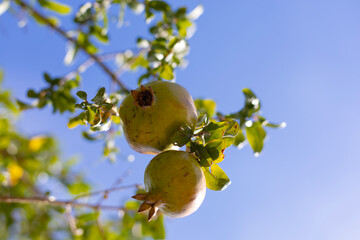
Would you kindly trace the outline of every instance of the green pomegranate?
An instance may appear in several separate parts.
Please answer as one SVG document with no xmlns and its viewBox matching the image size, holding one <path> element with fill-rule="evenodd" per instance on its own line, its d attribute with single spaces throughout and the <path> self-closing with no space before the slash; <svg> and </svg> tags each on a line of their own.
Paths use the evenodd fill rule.
<svg viewBox="0 0 360 240">
<path fill-rule="evenodd" d="M 203 202 L 206 192 L 206 183 L 204 174 L 196 158 L 190 153 L 182 151 L 169 150 L 161 153 L 152 159 L 145 170 L 144 181 L 147 193 L 134 195 L 133 198 L 144 201 L 140 207 L 139 212 L 149 211 L 148 219 L 151 220 L 159 211 L 169 216 L 178 218 L 188 216 L 197 210 Z"/>
<path fill-rule="evenodd" d="M 192 98 L 185 88 L 173 82 L 155 81 L 142 86 L 138 89 L 132 91 L 123 101 L 120 107 L 120 115 L 123 125 L 124 134 L 129 145 L 138 152 L 149 154 L 156 154 L 163 151 L 173 149 L 177 146 L 181 146 L 190 140 L 195 129 L 197 120 L 196 109 Z"/>
</svg>

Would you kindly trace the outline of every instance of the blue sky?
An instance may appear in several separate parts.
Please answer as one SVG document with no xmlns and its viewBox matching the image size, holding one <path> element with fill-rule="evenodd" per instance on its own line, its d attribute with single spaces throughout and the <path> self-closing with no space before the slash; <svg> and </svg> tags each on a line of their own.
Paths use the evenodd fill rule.
<svg viewBox="0 0 360 240">
<path fill-rule="evenodd" d="M 200 3 L 204 5 L 205 12 L 197 22 L 198 30 L 190 42 L 191 48 L 188 68 L 177 72 L 177 82 L 187 88 L 194 98 L 204 97 L 216 100 L 219 111 L 226 113 L 237 111 L 243 104 L 242 88 L 251 88 L 262 100 L 262 114 L 272 121 L 287 121 L 287 128 L 280 130 L 268 130 L 269 136 L 261 156 L 255 159 L 248 145 L 242 150 L 226 149 L 226 159 L 221 165 L 233 182 L 224 192 L 208 191 L 204 203 L 197 212 L 188 217 L 180 219 L 168 219 L 166 226 L 169 239 L 234 239 L 255 240 L 259 239 L 278 240 L 358 239 L 360 235 L 360 164 L 359 157 L 360 129 L 357 122 L 360 117 L 360 66 L 360 1 L 351 0 L 310 0 L 181 1 L 181 5 L 192 7 Z M 43 70 L 59 76 L 65 74 L 76 66 L 63 66 L 65 41 L 47 29 L 30 22 L 26 29 L 19 29 L 14 18 L 7 14 L 0 18 L 0 65 L 6 72 L 5 86 L 12 89 L 17 97 L 24 99 L 28 87 L 39 88 L 45 84 L 41 78 Z M 126 179 L 126 183 L 142 182 L 143 172 L 151 156 L 146 156 L 134 153 L 122 138 L 118 143 L 124 156 L 134 154 L 136 158 L 135 163 L 129 163 L 121 157 L 116 165 L 100 160 L 102 143 L 86 143 L 80 136 L 81 129 L 70 130 L 65 126 L 69 115 L 52 115 L 50 109 L 26 112 L 18 122 L 18 127 L 26 134 L 33 135 L 50 132 L 59 138 L 64 157 L 80 155 L 82 160 L 79 166 L 100 189 L 108 186 L 129 167 L 133 173 Z M 134 38 L 147 32 L 142 18 L 129 14 L 130 27 L 114 28 L 112 34 L 112 45 L 104 48 L 106 52 L 134 46 Z M 83 89 L 94 94 L 100 86 L 109 87 L 107 78 L 95 66 L 84 75 Z M 126 73 L 124 77 L 130 86 L 135 86 L 135 77 Z M 123 194 L 116 197 L 123 199 L 129 197 Z M 179 1 L 171 1 L 176 6 L 180 6 Z M 69 22 L 64 21 L 65 28 Z"/>
</svg>

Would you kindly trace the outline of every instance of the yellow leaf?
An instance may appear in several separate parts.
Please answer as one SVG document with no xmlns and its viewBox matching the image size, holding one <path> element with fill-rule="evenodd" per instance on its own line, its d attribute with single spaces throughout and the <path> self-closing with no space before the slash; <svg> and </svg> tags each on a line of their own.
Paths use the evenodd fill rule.
<svg viewBox="0 0 360 240">
<path fill-rule="evenodd" d="M 45 136 L 44 136 L 38 135 L 40 136 L 36 136 L 30 139 L 29 144 L 29 149 L 34 152 L 39 151 L 44 145 L 47 141 L 49 139 Z"/>
<path fill-rule="evenodd" d="M 15 163 L 10 163 L 7 168 L 10 175 L 10 179 L 11 185 L 16 185 L 21 177 L 23 176 L 23 172 L 24 172 L 22 168 Z"/>
</svg>

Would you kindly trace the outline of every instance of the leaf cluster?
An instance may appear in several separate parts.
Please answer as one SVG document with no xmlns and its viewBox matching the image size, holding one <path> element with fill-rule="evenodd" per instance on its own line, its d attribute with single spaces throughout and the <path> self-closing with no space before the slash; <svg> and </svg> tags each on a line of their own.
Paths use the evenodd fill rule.
<svg viewBox="0 0 360 240">
<path fill-rule="evenodd" d="M 73 112 L 76 101 L 71 91 L 79 86 L 80 79 L 79 74 L 73 79 L 67 81 L 63 81 L 62 78 L 52 78 L 48 73 L 44 73 L 43 77 L 48 84 L 48 86 L 38 91 L 31 89 L 27 91 L 27 97 L 34 100 L 31 104 L 29 104 L 19 100 L 17 101 L 19 105 L 21 110 L 29 109 L 36 107 L 41 109 L 48 105 L 52 105 L 54 113 L 58 112 L 63 113 L 67 111 Z"/>
<path fill-rule="evenodd" d="M 199 99 L 195 100 L 195 105 L 199 116 L 198 123 L 194 136 L 187 145 L 188 149 L 197 156 L 205 174 L 208 188 L 214 190 L 224 190 L 231 182 L 225 173 L 218 164 L 224 160 L 224 153 L 225 149 L 231 146 L 241 147 L 247 140 L 257 156 L 262 151 L 266 135 L 265 126 L 272 127 L 281 127 L 281 124 L 274 124 L 270 123 L 263 117 L 258 114 L 261 108 L 260 101 L 250 89 L 243 89 L 243 93 L 245 97 L 245 103 L 243 108 L 236 113 L 232 114 L 224 115 L 216 111 L 216 104 L 213 100 L 207 99 Z M 243 134 L 245 130 L 246 135 Z"/>
</svg>

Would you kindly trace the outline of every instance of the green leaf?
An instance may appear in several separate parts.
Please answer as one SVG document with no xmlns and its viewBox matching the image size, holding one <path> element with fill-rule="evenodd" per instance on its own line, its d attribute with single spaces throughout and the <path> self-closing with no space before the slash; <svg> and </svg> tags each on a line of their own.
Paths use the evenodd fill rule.
<svg viewBox="0 0 360 240">
<path fill-rule="evenodd" d="M 233 145 L 237 147 L 239 147 L 239 145 L 245 141 L 245 137 L 244 134 L 243 134 L 241 129 L 239 129 L 239 131 L 237 135 L 235 136 Z"/>
<path fill-rule="evenodd" d="M 207 143 L 205 147 L 207 151 L 210 155 L 213 163 L 218 163 L 224 160 L 225 155 L 224 154 L 225 149 L 232 145 L 234 141 L 234 138 L 229 137 L 225 137 L 221 139 L 212 140 L 211 142 Z"/>
<path fill-rule="evenodd" d="M 286 126 L 286 122 L 283 122 L 278 124 L 267 122 L 266 122 L 265 126 L 273 128 L 285 128 Z"/>
<path fill-rule="evenodd" d="M 210 99 L 197 99 L 194 101 L 195 105 L 195 106 L 198 112 L 198 115 L 204 114 L 206 113 L 210 119 L 215 113 L 216 111 L 216 105 L 215 101 L 214 101 Z"/>
<path fill-rule="evenodd" d="M 95 112 L 89 105 L 87 108 L 87 123 L 88 121 L 91 125 L 92 124 L 95 118 Z"/>
<path fill-rule="evenodd" d="M 7 178 L 0 173 L 0 184 L 4 184 L 3 183 L 6 179 Z"/>
<path fill-rule="evenodd" d="M 53 16 L 54 17 L 49 17 L 47 18 L 48 22 L 43 19 L 36 14 L 33 13 L 35 12 L 29 12 L 29 13 L 34 19 L 37 23 L 41 25 L 45 25 L 48 24 L 49 21 L 50 25 L 54 26 L 58 26 L 60 22 L 57 18 Z"/>
<path fill-rule="evenodd" d="M 115 124 L 120 124 L 121 122 L 121 120 L 119 116 L 113 115 L 112 114 L 111 119 Z"/>
<path fill-rule="evenodd" d="M 178 18 L 182 18 L 186 17 L 187 8 L 185 7 L 181 7 L 179 8 L 178 8 L 175 14 L 176 17 Z"/>
<path fill-rule="evenodd" d="M 114 104 L 105 102 L 103 102 L 100 104 L 100 108 L 101 106 L 104 110 L 109 111 L 114 107 Z"/>
<path fill-rule="evenodd" d="M 21 110 L 25 110 L 33 108 L 33 106 L 22 101 L 18 100 L 16 100 L 17 103 L 20 109 Z"/>
<path fill-rule="evenodd" d="M 210 156 L 212 160 L 212 163 L 214 160 L 218 160 L 216 159 L 221 158 L 221 149 L 220 152 L 218 148 L 220 148 L 222 142 L 219 138 L 219 140 L 214 140 L 207 144 L 206 144 L 205 148 L 207 152 Z"/>
<path fill-rule="evenodd" d="M 131 70 L 135 70 L 139 67 L 141 66 L 142 67 L 147 68 L 148 66 L 148 61 L 142 56 L 136 56 L 131 59 L 128 61 L 133 61 L 131 60 L 135 59 L 132 63 L 130 67 Z"/>
<path fill-rule="evenodd" d="M 4 76 L 4 72 L 1 68 L 0 70 L 0 85 L 3 81 Z"/>
<path fill-rule="evenodd" d="M 67 5 L 54 1 L 44 0 L 38 0 L 39 2 L 43 7 L 58 13 L 61 14 L 66 14 L 70 13 L 71 9 L 71 7 Z"/>
<path fill-rule="evenodd" d="M 200 161 L 200 165 L 203 167 L 210 167 L 212 163 L 212 158 L 210 154 L 208 152 L 206 148 L 202 145 L 195 142 L 190 142 L 190 148 L 191 152 L 194 152 L 199 159 Z"/>
<path fill-rule="evenodd" d="M 75 104 L 74 107 L 76 109 L 80 109 L 85 110 L 87 109 L 82 106 L 84 105 L 79 104 Z"/>
<path fill-rule="evenodd" d="M 86 139 L 90 141 L 94 141 L 99 140 L 103 138 L 103 135 L 101 134 L 92 134 L 92 136 L 89 132 L 83 131 L 82 134 L 82 136 Z"/>
<path fill-rule="evenodd" d="M 133 0 L 129 2 L 128 5 L 130 8 L 131 9 L 137 14 L 140 14 L 144 9 L 144 4 L 135 0 Z"/>
<path fill-rule="evenodd" d="M 260 153 L 263 147 L 264 137 L 265 139 L 266 134 L 265 130 L 263 128 L 262 124 L 259 122 L 253 122 L 251 126 L 247 126 L 246 129 L 246 136 L 249 143 L 255 153 Z"/>
<path fill-rule="evenodd" d="M 253 117 L 253 114 L 259 111 L 261 107 L 261 105 L 260 101 L 253 92 L 249 89 L 245 88 L 244 90 L 243 88 L 243 93 L 245 96 L 245 102 L 244 106 L 239 112 L 232 114 L 227 115 L 224 117 L 238 119 L 240 120 L 240 126 L 243 127 L 247 119 Z"/>
<path fill-rule="evenodd" d="M 245 96 L 245 103 L 244 112 L 248 112 L 247 113 L 246 115 L 249 117 L 254 113 L 260 110 L 260 101 L 256 96 L 250 89 L 246 88 L 244 90 L 243 88 L 243 93 Z"/>
<path fill-rule="evenodd" d="M 28 89 L 27 96 L 30 98 L 38 98 L 39 96 L 40 95 L 33 90 L 34 89 L 30 89 L 29 91 Z"/>
<path fill-rule="evenodd" d="M 69 119 L 69 121 L 67 125 L 69 129 L 70 127 L 70 129 L 74 128 L 79 125 L 83 123 L 84 122 L 80 119 L 76 117 L 74 118 Z"/>
<path fill-rule="evenodd" d="M 11 95 L 9 91 L 4 91 L 0 92 L 0 103 L 1 103 L 6 106 L 7 109 L 13 111 L 11 112 L 17 113 L 18 111 L 17 107 L 16 106 L 13 102 L 11 98 Z"/>
<path fill-rule="evenodd" d="M 128 210 L 138 210 L 139 207 L 139 203 L 140 202 L 131 200 L 126 202 L 124 207 Z"/>
<path fill-rule="evenodd" d="M 105 93 L 105 88 L 103 87 L 99 89 L 96 95 L 91 101 L 95 102 L 99 102 L 102 101 Z"/>
<path fill-rule="evenodd" d="M 224 137 L 235 137 L 238 133 L 240 129 L 238 122 L 234 120 L 230 120 L 232 121 L 228 121 L 226 125 L 226 131 L 225 129 Z"/>
<path fill-rule="evenodd" d="M 68 189 L 71 194 L 75 195 L 88 192 L 90 191 L 90 186 L 87 184 L 83 182 L 76 182 L 68 186 Z"/>
<path fill-rule="evenodd" d="M 172 67 L 170 65 L 166 64 L 165 64 L 160 67 L 160 77 L 166 80 L 170 80 L 174 78 L 173 71 Z"/>
<path fill-rule="evenodd" d="M 79 115 L 75 117 L 70 119 L 67 125 L 70 129 L 74 128 L 79 125 L 81 124 L 82 125 L 86 125 L 86 120 L 87 116 L 86 111 L 79 114 Z"/>
<path fill-rule="evenodd" d="M 76 216 L 76 220 L 77 220 L 79 225 L 81 226 L 85 224 L 87 224 L 92 221 L 96 221 L 99 216 L 99 212 L 89 212 L 91 213 L 87 213 L 81 214 Z"/>
<path fill-rule="evenodd" d="M 193 131 L 191 127 L 189 125 L 185 125 L 185 126 L 178 127 L 180 128 L 175 132 L 171 138 L 171 142 L 172 142 L 177 146 L 181 147 L 188 143 L 193 135 Z"/>
<path fill-rule="evenodd" d="M 240 128 L 238 123 L 234 120 L 229 120 L 231 121 L 217 122 L 213 121 L 203 128 L 203 130 L 205 133 L 205 138 L 206 142 L 209 142 L 213 140 L 220 139 L 224 137 L 235 137 L 237 134 Z"/>
<path fill-rule="evenodd" d="M 101 27 L 97 25 L 92 25 L 94 26 L 90 26 L 90 30 L 91 34 L 92 34 L 100 41 L 106 43 L 108 43 L 109 39 L 107 34 L 107 30 L 106 29 Z"/>
<path fill-rule="evenodd" d="M 162 1 L 153 0 L 153 1 L 148 2 L 148 6 L 153 9 L 157 11 L 161 11 L 165 13 L 166 12 L 170 10 L 171 9 L 169 5 L 166 2 Z"/>
<path fill-rule="evenodd" d="M 152 11 L 151 12 L 149 7 L 148 4 L 145 8 L 145 15 L 146 23 L 150 23 L 154 17 L 154 13 Z"/>
<path fill-rule="evenodd" d="M 78 91 L 76 94 L 78 97 L 85 101 L 87 101 L 87 93 L 83 91 Z"/>
<path fill-rule="evenodd" d="M 53 81 L 49 74 L 45 72 L 43 75 L 44 78 L 46 82 L 50 83 L 51 85 L 53 82 Z"/>
<path fill-rule="evenodd" d="M 202 168 L 203 171 L 206 179 L 206 184 L 207 188 L 208 188 L 215 191 L 221 191 L 227 188 L 231 183 L 230 179 L 228 177 L 224 171 L 216 164 L 213 164 L 210 169 L 212 171 L 209 171 L 209 168 L 203 167 Z"/>
<path fill-rule="evenodd" d="M 89 36 L 82 32 L 80 32 L 78 36 L 78 44 L 80 44 L 84 49 L 85 47 L 86 51 L 92 54 L 95 54 L 97 52 L 97 48 L 91 43 L 90 44 L 89 37 Z"/>
<path fill-rule="evenodd" d="M 188 19 L 184 18 L 183 19 L 179 19 L 176 24 L 177 28 L 179 32 L 179 35 L 182 37 L 186 37 L 187 35 L 187 28 L 191 26 L 192 24 Z"/>
<path fill-rule="evenodd" d="M 216 123 L 212 122 L 211 122 L 206 126 L 205 126 L 203 130 L 205 133 L 205 142 L 207 143 L 211 141 L 221 139 L 224 135 L 226 127 L 225 123 L 223 122 Z"/>
<path fill-rule="evenodd" d="M 209 124 L 209 120 L 207 114 L 202 114 L 204 115 L 199 115 L 197 122 L 196 130 L 195 133 L 199 133 L 202 129 L 202 128 L 208 124 Z"/>
<path fill-rule="evenodd" d="M 257 98 L 255 94 L 249 89 L 248 88 L 244 88 L 242 91 L 246 98 L 250 99 L 254 99 Z"/>
<path fill-rule="evenodd" d="M 48 16 L 48 21 L 54 26 L 59 26 L 60 25 L 60 21 L 57 17 L 53 16 L 49 17 Z"/>
</svg>

